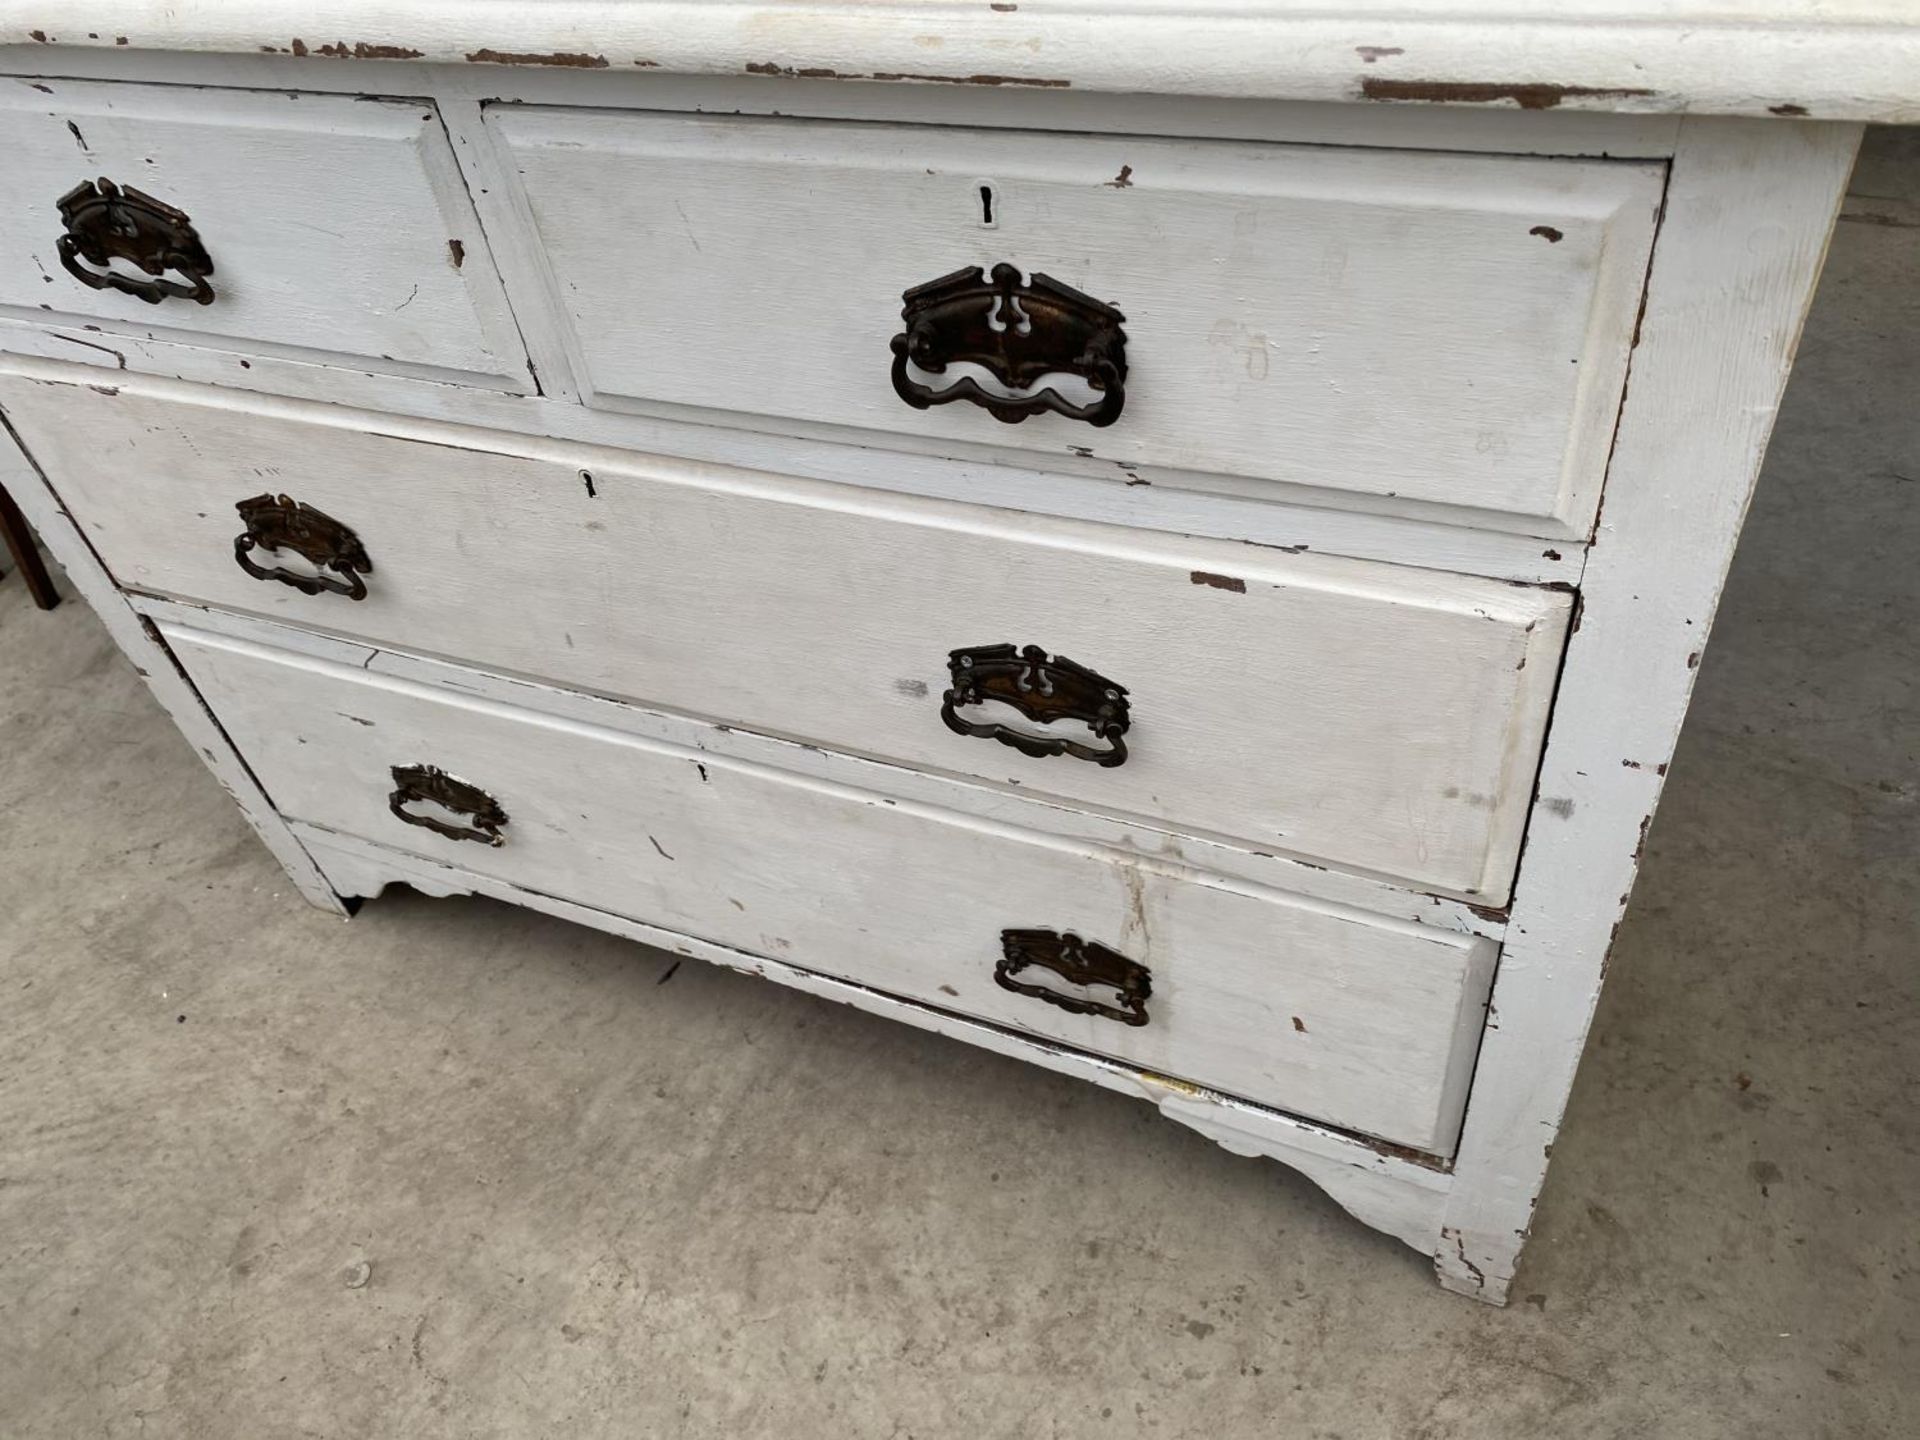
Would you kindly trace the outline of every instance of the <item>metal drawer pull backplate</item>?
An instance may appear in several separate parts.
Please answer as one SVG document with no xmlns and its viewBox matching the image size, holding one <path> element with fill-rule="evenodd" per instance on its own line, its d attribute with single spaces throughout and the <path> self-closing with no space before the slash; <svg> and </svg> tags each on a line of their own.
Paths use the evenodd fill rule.
<svg viewBox="0 0 1920 1440">
<path fill-rule="evenodd" d="M 1032 414 L 1051 412 L 1098 427 L 1114 424 L 1123 409 L 1126 369 L 1124 315 L 1115 308 L 1040 273 L 1024 284 L 1019 268 L 1002 261 L 987 275 L 976 265 L 905 291 L 902 298 L 905 329 L 891 340 L 893 388 L 906 403 L 918 410 L 963 399 L 982 407 L 1003 423 L 1019 423 Z M 908 373 L 909 363 L 935 376 L 957 361 L 980 365 L 1007 387 L 1026 390 L 1050 375 L 1070 374 L 1081 378 L 1099 398 L 1078 405 L 1050 387 L 1015 396 L 997 394 L 967 375 L 940 389 L 918 383 Z"/>
<path fill-rule="evenodd" d="M 1099 943 L 1087 941 L 1074 934 L 1042 929 L 1005 929 L 1001 935 L 1003 954 L 995 969 L 994 978 L 1005 989 L 1042 1000 L 1073 1013 L 1098 1016 L 1133 1026 L 1144 1026 L 1150 1021 L 1145 1006 L 1151 994 L 1151 976 L 1148 968 Z M 1044 970 L 1075 986 L 1111 988 L 1117 994 L 1115 1004 L 1065 994 L 1048 986 L 1015 978 L 1034 969 Z"/>
<path fill-rule="evenodd" d="M 279 581 L 312 596 L 323 592 L 343 595 L 357 602 L 368 594 L 364 576 L 374 569 L 363 545 L 351 529 L 314 508 L 288 496 L 266 493 L 237 503 L 236 507 L 245 527 L 233 542 L 236 561 L 246 573 L 257 579 Z M 278 567 L 268 569 L 255 564 L 250 555 L 255 551 L 289 550 L 303 557 L 321 573 L 307 574 Z"/>
<path fill-rule="evenodd" d="M 506 842 L 501 830 L 509 821 L 499 802 L 478 787 L 450 775 L 432 765 L 392 766 L 391 774 L 396 786 L 389 796 L 389 808 L 394 815 L 407 824 L 425 828 L 452 839 L 473 841 L 499 847 Z M 431 802 L 448 811 L 472 818 L 470 826 L 452 824 L 430 815 L 414 814 L 403 807 L 413 802 Z"/>
<path fill-rule="evenodd" d="M 951 651 L 949 659 L 951 686 L 942 697 L 941 719 L 955 733 L 994 739 L 1035 757 L 1064 754 L 1109 768 L 1123 764 L 1128 754 L 1123 737 L 1129 727 L 1128 690 L 1085 667 L 1031 645 L 1022 648 L 1010 643 Z M 1037 736 L 997 721 L 970 721 L 959 713 L 960 708 L 989 701 L 1001 702 L 1038 724 L 1072 719 L 1084 723 L 1104 748 L 1063 736 Z"/>
<path fill-rule="evenodd" d="M 207 278 L 215 267 L 186 213 L 132 187 L 122 187 L 105 177 L 78 185 L 57 202 L 65 229 L 56 248 L 64 269 L 90 288 L 118 290 L 154 305 L 167 298 L 187 298 L 204 305 L 212 303 L 215 294 Z M 133 265 L 150 278 L 135 277 L 109 268 L 115 258 Z M 170 269 L 182 275 L 187 283 L 164 278 Z"/>
</svg>

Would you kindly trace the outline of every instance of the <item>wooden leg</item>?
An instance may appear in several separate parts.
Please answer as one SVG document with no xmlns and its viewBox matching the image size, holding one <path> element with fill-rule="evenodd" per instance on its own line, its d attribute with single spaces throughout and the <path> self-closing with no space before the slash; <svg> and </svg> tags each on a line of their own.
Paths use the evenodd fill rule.
<svg viewBox="0 0 1920 1440">
<path fill-rule="evenodd" d="M 51 610 L 60 603 L 60 597 L 24 517 L 4 488 L 0 488 L 0 536 L 5 542 L 34 602 L 41 610 Z"/>
</svg>

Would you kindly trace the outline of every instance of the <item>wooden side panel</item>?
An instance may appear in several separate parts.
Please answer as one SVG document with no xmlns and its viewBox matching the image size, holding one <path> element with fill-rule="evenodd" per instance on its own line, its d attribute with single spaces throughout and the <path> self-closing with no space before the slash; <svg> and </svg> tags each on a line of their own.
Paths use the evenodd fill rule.
<svg viewBox="0 0 1920 1440">
<path fill-rule="evenodd" d="M 948 774 L 965 775 L 1160 826 L 1219 834 L 1252 850 L 1312 857 L 1497 906 L 1507 894 L 1569 606 L 1564 594 L 1432 572 L 1173 537 L 609 454 L 591 470 L 484 451 L 415 444 L 354 430 L 315 406 L 313 425 L 260 417 L 214 391 L 193 408 L 120 392 L 0 380 L 0 399 L 123 584 L 259 613 Z M 1067 656 L 1131 691 L 1127 762 L 1108 768 L 952 733 L 940 720 L 950 650 L 1011 642 Z M 352 527 L 376 565 L 362 603 L 253 580 L 234 563 L 235 500 L 281 490 Z"/>
<path fill-rule="evenodd" d="M 914 444 L 988 444 L 1222 477 L 1177 481 L 1248 491 L 1270 481 L 1488 512 L 1493 523 L 1561 536 L 1584 533 L 1597 498 L 1664 172 L 1658 165 L 1359 151 L 1130 138 L 1008 135 L 984 131 L 508 107 L 490 111 L 537 227 L 591 403 L 699 406 L 759 417 L 746 423 L 817 422 L 893 432 Z M 1108 430 L 1045 414 L 1008 427 L 966 402 L 915 412 L 894 395 L 888 376 L 903 291 L 966 267 L 1005 261 L 1068 283 L 1125 312 L 1128 366 L 1124 415 Z"/>
<path fill-rule="evenodd" d="M 1588 565 L 1581 624 L 1570 645 L 1500 972 L 1436 1262 L 1444 1285 L 1498 1303 L 1506 1297 L 1586 1036 L 1607 958 L 1634 876 L 1856 148 L 1857 126 L 1686 121 L 1602 522 Z"/>
<path fill-rule="evenodd" d="M 524 356 L 485 242 L 431 101 L 0 78 L 0 152 L 5 152 L 8 205 L 0 211 L 0 312 L 20 320 L 82 322 L 231 350 L 251 349 L 507 389 L 531 390 Z M 64 230 L 56 203 L 76 186 L 103 176 L 185 211 L 213 264 L 211 304 L 173 297 L 154 304 L 116 290 L 89 288 L 63 268 L 56 246 Z"/>
<path fill-rule="evenodd" d="M 1419 1149 L 1449 1148 L 1479 1031 L 1493 943 L 1227 885 L 1160 862 L 1105 853 L 933 809 L 300 657 L 278 655 L 238 641 L 167 627 L 165 635 L 286 816 L 413 852 L 536 891 L 866 984 Z M 1003 927 L 1068 931 L 1111 947 L 1152 972 L 1146 1025 L 1068 1012 L 994 983 Z M 487 791 L 508 815 L 501 847 L 446 838 L 391 814 L 392 767 L 431 764 Z"/>
</svg>

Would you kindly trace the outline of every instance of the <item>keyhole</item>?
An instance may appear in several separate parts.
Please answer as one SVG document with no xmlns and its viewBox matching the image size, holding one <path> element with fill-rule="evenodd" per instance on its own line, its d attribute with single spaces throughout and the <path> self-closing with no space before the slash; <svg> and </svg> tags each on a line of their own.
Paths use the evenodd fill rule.
<svg viewBox="0 0 1920 1440">
<path fill-rule="evenodd" d="M 979 204 L 979 228 L 990 230 L 997 229 L 1000 222 L 997 185 L 990 177 L 976 176 L 972 182 Z"/>
</svg>

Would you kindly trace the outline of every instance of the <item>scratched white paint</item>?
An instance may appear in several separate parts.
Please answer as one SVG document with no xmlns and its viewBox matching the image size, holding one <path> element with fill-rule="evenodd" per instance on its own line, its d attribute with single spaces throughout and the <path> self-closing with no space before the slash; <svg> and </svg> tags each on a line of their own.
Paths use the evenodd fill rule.
<svg viewBox="0 0 1920 1440">
<path fill-rule="evenodd" d="M 502 389 L 530 390 L 525 358 L 451 150 L 430 102 L 48 80 L 0 79 L 0 139 L 7 204 L 0 207 L 0 316 L 86 323 L 106 332 L 157 333 L 226 350 L 234 346 Z M 63 268 L 57 249 L 63 231 L 56 203 L 77 185 L 103 176 L 186 212 L 213 264 L 211 304 L 172 298 L 156 305 L 117 290 L 90 288 Z M 454 266 L 451 240 L 476 262 Z M 112 345 L 107 336 L 89 332 L 90 343 Z"/>
<path fill-rule="evenodd" d="M 1498 939 L 1504 931 L 1504 914 L 1434 894 L 1406 890 L 1386 881 L 1281 854 L 1255 851 L 1187 831 L 1171 831 L 1054 802 L 1016 788 L 977 783 L 731 726 L 723 727 L 685 716 L 427 656 L 389 649 L 232 611 L 136 593 L 131 599 L 134 610 L 154 620 L 408 680 L 695 750 L 747 760 L 770 768 L 912 800 L 1093 847 L 1153 854 L 1216 875 L 1429 926 Z"/>
<path fill-rule="evenodd" d="M 206 392 L 166 377 L 220 385 L 232 402 L 276 412 L 279 396 L 302 395 L 360 411 L 380 410 L 382 432 L 458 443 L 456 427 L 512 432 L 512 445 L 577 454 L 575 445 L 541 446 L 545 438 L 767 471 L 897 493 L 1115 523 L 1138 529 L 1230 539 L 1275 548 L 1389 561 L 1400 565 L 1530 583 L 1570 584 L 1579 576 L 1585 545 L 1324 506 L 1297 498 L 1255 501 L 1176 488 L 1144 470 L 1148 484 L 1129 484 L 1114 466 L 1062 457 L 1031 467 L 995 463 L 945 456 L 846 446 L 816 439 L 598 411 L 564 399 L 530 399 L 258 354 L 246 355 L 122 333 L 104 337 L 79 327 L 0 321 L 6 371 L 72 383 L 121 383 L 200 404 Z M 162 378 L 103 377 L 95 366 Z M 531 333 L 542 312 L 527 306 L 522 322 Z"/>
<path fill-rule="evenodd" d="M 488 112 L 531 215 L 590 405 L 699 407 L 727 425 L 820 422 L 866 431 L 1017 448 L 1023 457 L 1090 454 L 1132 476 L 1139 465 L 1206 474 L 1180 483 L 1258 495 L 1277 482 L 1490 513 L 1487 522 L 1561 537 L 1585 534 L 1597 499 L 1664 174 L 1658 165 L 1098 137 L 1055 138 L 1038 154 L 1031 137 L 996 132 L 507 107 Z M 1006 261 L 1072 286 L 1123 311 L 1129 369 L 1123 422 L 1102 430 L 1053 414 L 1005 425 L 968 403 L 912 410 L 889 384 L 888 338 L 900 328 L 901 292 L 964 268 Z"/>
<path fill-rule="evenodd" d="M 1558 592 L 1307 554 L 1289 554 L 617 455 L 557 463 L 489 452 L 507 438 L 469 431 L 432 446 L 369 434 L 330 407 L 296 406 L 282 419 L 233 405 L 230 391 L 201 391 L 194 403 L 0 378 L 0 402 L 122 585 L 270 615 L 922 768 L 977 778 L 1090 809 L 1391 876 L 1497 908 L 1511 880 L 1570 601 Z M 953 649 L 1030 643 L 1088 666 L 1131 692 L 1127 762 L 1110 768 L 1067 757 L 1030 757 L 990 739 L 955 735 L 939 718 Z M 377 566 L 363 603 L 256 581 L 234 563 L 235 502 L 266 489 L 290 494 L 353 528 Z"/>
<path fill-rule="evenodd" d="M 931 1003 L 1426 1151 L 1449 1149 L 1479 1034 L 1492 942 L 1236 887 L 1157 860 L 1087 849 L 910 802 L 828 784 L 310 659 L 283 656 L 234 640 L 167 627 L 167 640 L 284 814 L 534 890 Z M 994 983 L 1003 927 L 1067 931 L 1112 947 L 1152 972 L 1147 1025 L 1074 1014 Z M 390 767 L 428 763 L 484 788 L 508 814 L 502 846 L 450 839 L 392 816 Z"/>
</svg>

